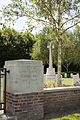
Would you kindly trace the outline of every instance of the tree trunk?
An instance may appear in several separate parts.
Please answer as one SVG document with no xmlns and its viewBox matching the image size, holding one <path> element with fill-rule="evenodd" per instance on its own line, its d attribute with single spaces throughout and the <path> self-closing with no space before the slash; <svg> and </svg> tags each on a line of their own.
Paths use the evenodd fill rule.
<svg viewBox="0 0 80 120">
<path fill-rule="evenodd" d="M 61 38 L 59 38 L 58 43 L 58 83 L 57 81 L 58 85 L 60 85 L 62 84 L 61 77 Z"/>
<path fill-rule="evenodd" d="M 61 33 L 61 25 L 62 15 L 62 11 L 60 7 L 61 5 L 61 1 L 58 1 L 58 83 L 57 81 L 58 85 L 61 85 L 62 84 L 61 77 L 61 44 L 62 40 Z"/>
</svg>

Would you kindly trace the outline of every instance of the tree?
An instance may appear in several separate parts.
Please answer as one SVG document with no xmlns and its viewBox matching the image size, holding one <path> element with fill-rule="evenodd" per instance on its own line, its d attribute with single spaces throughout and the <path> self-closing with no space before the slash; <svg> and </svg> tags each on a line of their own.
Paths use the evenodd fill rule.
<svg viewBox="0 0 80 120">
<path fill-rule="evenodd" d="M 62 60 L 62 63 L 63 69 L 64 67 L 67 73 L 70 69 L 70 66 L 74 67 L 76 64 L 76 69 L 78 65 L 79 68 L 80 60 L 79 62 L 80 56 L 79 57 L 80 49 L 80 39 L 79 41 L 80 35 L 79 30 L 79 26 L 76 27 L 78 28 L 75 28 L 74 32 L 66 32 L 62 37 L 62 52 L 61 56 Z M 33 46 L 32 52 L 31 55 L 33 59 L 42 60 L 44 64 L 44 65 L 48 64 L 49 59 L 48 56 L 49 56 L 47 47 L 49 44 L 49 36 L 51 36 L 52 30 L 48 27 L 44 27 L 41 33 L 36 34 L 35 37 L 36 42 L 35 43 Z M 53 52 L 53 63 L 56 67 L 57 65 L 57 46 L 58 48 L 56 40 L 53 41 L 54 48 L 52 52 Z M 74 70 L 74 69 L 75 68 L 71 69 Z"/>
<path fill-rule="evenodd" d="M 9 28 L 3 28 L 3 30 L 0 30 L 0 67 L 3 67 L 5 61 L 10 60 L 21 59 L 28 58 L 26 59 L 31 59 L 30 52 L 31 54 L 33 44 L 34 42 L 33 38 L 35 37 L 30 33 L 26 32 L 24 33 L 20 33 L 12 29 L 12 30 Z"/>
<path fill-rule="evenodd" d="M 48 64 L 49 59 L 48 61 L 49 57 L 49 53 L 47 52 L 49 52 L 47 48 L 47 46 L 49 42 L 49 28 L 48 27 L 44 27 L 41 33 L 36 34 L 35 37 L 36 42 L 35 43 L 33 46 L 32 52 L 31 55 L 33 59 L 42 60 L 44 65 L 47 64 Z"/>
<path fill-rule="evenodd" d="M 63 38 L 62 45 L 62 56 L 61 54 L 62 58 L 62 64 L 63 66 L 66 70 L 68 73 L 69 67 L 73 62 L 74 64 L 75 52 L 75 46 L 74 41 L 75 43 L 74 37 L 72 33 L 67 33 L 63 35 L 62 40 Z"/>
<path fill-rule="evenodd" d="M 76 27 L 73 33 L 74 38 L 74 42 L 75 48 L 74 47 L 75 51 L 75 55 L 73 56 L 75 56 L 74 60 L 74 64 L 79 66 L 80 64 L 80 26 L 76 26 Z"/>
<path fill-rule="evenodd" d="M 30 19 L 29 20 L 35 19 L 33 20 L 44 22 L 42 23 L 47 24 L 51 27 L 52 27 L 54 34 L 55 32 L 55 36 L 58 46 L 58 75 L 59 79 L 58 84 L 61 84 L 61 77 L 60 79 L 61 73 L 61 51 L 62 39 L 62 35 L 69 29 L 75 26 L 79 23 L 80 23 L 80 18 L 79 20 L 80 14 L 80 1 L 78 0 L 30 0 L 29 2 L 26 0 L 25 1 L 24 3 L 22 0 L 12 0 L 13 2 L 14 3 L 7 5 L 9 6 L 4 8 L 6 9 L 3 10 L 4 15 L 10 18 L 9 19 L 9 20 L 13 20 L 16 18 L 12 16 L 16 16 L 17 18 L 19 17 L 26 16 Z M 65 30 L 64 29 L 66 23 L 67 25 L 67 26 Z M 68 23 L 70 23 L 69 27 L 68 24 Z"/>
<path fill-rule="evenodd" d="M 49 49 L 47 47 L 50 43 L 51 39 L 50 36 L 54 37 L 54 34 L 52 34 L 52 29 L 51 29 L 48 27 L 44 27 L 42 31 L 41 32 L 41 33 L 36 34 L 35 37 L 36 42 L 35 43 L 33 46 L 32 52 L 31 55 L 33 59 L 42 60 L 44 65 L 48 64 L 49 62 Z M 55 49 L 52 50 L 53 54 L 52 53 L 53 57 L 53 64 L 56 64 L 56 59 L 57 61 L 56 57 L 57 59 L 56 51 L 57 53 L 56 44 L 55 38 L 52 44 L 54 45 Z"/>
</svg>

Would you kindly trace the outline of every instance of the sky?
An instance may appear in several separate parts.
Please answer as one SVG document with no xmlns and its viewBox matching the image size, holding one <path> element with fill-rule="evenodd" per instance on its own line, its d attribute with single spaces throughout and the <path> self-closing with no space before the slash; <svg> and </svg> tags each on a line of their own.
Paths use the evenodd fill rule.
<svg viewBox="0 0 80 120">
<path fill-rule="evenodd" d="M 20 32 L 24 30 L 22 29 L 26 30 L 28 27 L 27 26 L 29 25 L 25 24 L 26 20 L 26 17 L 22 17 L 24 18 L 19 18 L 14 25 L 15 26 L 11 25 L 10 27 L 15 29 L 16 30 Z M 0 0 L 0 9 L 4 6 L 9 5 L 7 4 L 11 3 L 11 0 Z M 32 33 L 35 34 L 40 31 L 43 27 L 42 26 L 38 28 L 33 30 Z M 0 26 L 0 30 L 2 27 L 3 26 Z M 1 17 L 1 13 L 0 15 Z M 4 20 L 3 19 L 3 21 L 4 21 Z"/>
<path fill-rule="evenodd" d="M 22 23 L 21 25 L 22 21 L 21 19 L 21 23 L 20 23 L 19 19 L 14 26 L 11 26 L 18 31 L 20 30 L 18 29 L 22 29 Z M 2 7 L 7 5 L 7 4 L 11 3 L 11 0 L 0 0 L 0 8 L 2 8 Z"/>
<path fill-rule="evenodd" d="M 19 18 L 14 25 L 15 26 L 11 25 L 11 28 L 13 28 L 18 31 L 20 32 L 24 30 L 23 29 L 25 30 L 29 27 L 27 26 L 29 25 L 25 24 L 26 20 L 26 17 L 22 17 L 24 18 Z M 11 0 L 0 0 L 0 8 L 1 10 L 2 6 L 5 6 L 9 4 L 10 2 L 11 4 Z M 35 34 L 41 30 L 42 30 L 43 26 L 39 25 L 40 26 L 36 29 L 34 29 L 32 33 Z M 2 27 L 1 25 L 0 28 Z M 0 15 L 1 17 L 1 13 Z M 36 23 L 35 22 L 35 24 L 36 24 Z"/>
</svg>

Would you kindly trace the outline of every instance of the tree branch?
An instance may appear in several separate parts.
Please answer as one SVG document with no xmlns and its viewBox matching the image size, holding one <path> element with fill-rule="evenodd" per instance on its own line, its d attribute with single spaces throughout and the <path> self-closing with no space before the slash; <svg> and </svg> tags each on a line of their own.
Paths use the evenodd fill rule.
<svg viewBox="0 0 80 120">
<path fill-rule="evenodd" d="M 79 15 L 77 15 L 63 23 L 61 27 L 63 27 L 63 25 L 77 17 L 79 17 L 80 13 Z"/>
<path fill-rule="evenodd" d="M 69 29 L 75 26 L 79 23 L 80 23 L 80 21 L 78 22 L 64 30 L 61 34 L 62 35 L 63 34 Z"/>
<path fill-rule="evenodd" d="M 54 24 L 56 31 L 57 33 L 57 28 L 56 24 L 57 22 L 53 16 L 50 9 L 48 8 L 46 4 L 45 5 L 49 12 L 51 17 L 52 17 L 53 20 L 55 25 Z"/>
</svg>

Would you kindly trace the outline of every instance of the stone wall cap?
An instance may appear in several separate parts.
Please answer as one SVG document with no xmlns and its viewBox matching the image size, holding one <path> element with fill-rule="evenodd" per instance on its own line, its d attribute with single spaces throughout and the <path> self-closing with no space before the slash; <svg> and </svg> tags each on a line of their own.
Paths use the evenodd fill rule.
<svg viewBox="0 0 80 120">
<path fill-rule="evenodd" d="M 20 59 L 16 60 L 9 60 L 5 62 L 43 62 L 39 60 L 34 60 L 24 59 Z"/>
<path fill-rule="evenodd" d="M 62 91 L 75 90 L 79 90 L 80 88 L 80 86 L 74 86 L 72 87 L 62 87 L 50 88 L 44 88 L 44 92 L 45 92 L 58 91 Z"/>
<path fill-rule="evenodd" d="M 10 66 L 14 66 L 18 65 L 22 66 L 23 64 L 23 66 L 26 65 L 31 65 L 36 66 L 34 65 L 38 66 L 43 65 L 42 61 L 38 60 L 32 60 L 24 59 L 20 59 L 18 60 L 13 60 L 5 61 L 5 67 L 6 65 Z"/>
<path fill-rule="evenodd" d="M 12 92 L 8 91 L 10 92 L 7 91 L 7 93 L 13 94 L 16 95 L 29 94 L 42 93 L 43 93 L 43 89 L 42 91 L 38 91 L 28 92 Z"/>
</svg>

